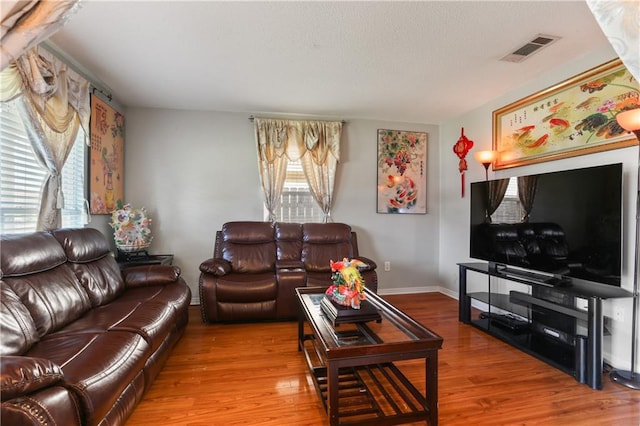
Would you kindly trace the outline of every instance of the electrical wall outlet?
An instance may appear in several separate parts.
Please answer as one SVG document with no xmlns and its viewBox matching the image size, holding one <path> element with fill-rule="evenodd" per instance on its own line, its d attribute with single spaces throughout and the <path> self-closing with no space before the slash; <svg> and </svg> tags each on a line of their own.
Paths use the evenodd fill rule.
<svg viewBox="0 0 640 426">
<path fill-rule="evenodd" d="M 391 265 L 390 261 L 385 261 L 384 264 L 384 271 L 390 271 L 391 269 Z"/>
</svg>

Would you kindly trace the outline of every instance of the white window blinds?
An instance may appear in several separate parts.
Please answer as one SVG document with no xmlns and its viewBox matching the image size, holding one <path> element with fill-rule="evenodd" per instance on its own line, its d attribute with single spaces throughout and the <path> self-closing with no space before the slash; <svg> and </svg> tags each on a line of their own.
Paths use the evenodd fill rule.
<svg viewBox="0 0 640 426">
<path fill-rule="evenodd" d="M 36 160 L 26 133 L 26 130 L 14 102 L 0 103 L 0 233 L 4 234 L 32 232 L 36 230 L 38 213 L 40 204 L 41 189 L 46 173 Z M 80 127 L 73 149 L 63 169 L 63 192 L 65 200 L 65 206 L 62 211 L 63 227 L 79 227 L 85 224 L 84 208 L 85 180 L 85 155 L 84 133 Z"/>
</svg>

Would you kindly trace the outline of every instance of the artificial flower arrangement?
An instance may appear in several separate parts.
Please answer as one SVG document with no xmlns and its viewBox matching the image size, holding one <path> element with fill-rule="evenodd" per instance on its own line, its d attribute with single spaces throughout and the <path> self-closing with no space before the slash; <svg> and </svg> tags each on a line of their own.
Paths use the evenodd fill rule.
<svg viewBox="0 0 640 426">
<path fill-rule="evenodd" d="M 345 258 L 341 261 L 337 262 L 330 261 L 333 285 L 328 288 L 325 293 L 335 302 L 340 305 L 350 307 L 354 309 L 360 309 L 361 301 L 366 300 L 366 294 L 364 293 L 365 283 L 357 267 L 366 267 L 365 263 L 357 259 L 350 259 Z"/>
<path fill-rule="evenodd" d="M 130 204 L 125 204 L 124 206 L 120 205 L 117 209 L 112 212 L 112 217 L 110 225 L 114 230 L 114 238 L 116 246 L 120 251 L 129 252 L 141 251 L 148 248 L 153 238 L 149 227 L 151 220 L 147 215 L 145 208 L 133 209 Z"/>
</svg>

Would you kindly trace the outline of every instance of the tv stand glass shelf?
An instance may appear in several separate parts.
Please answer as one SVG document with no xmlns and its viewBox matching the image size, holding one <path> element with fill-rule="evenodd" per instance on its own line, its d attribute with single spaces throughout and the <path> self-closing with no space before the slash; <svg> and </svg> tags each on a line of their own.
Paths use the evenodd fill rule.
<svg viewBox="0 0 640 426">
<path fill-rule="evenodd" d="M 576 279 L 567 280 L 516 269 L 496 268 L 486 262 L 459 263 L 459 321 L 472 325 L 555 367 L 594 389 L 602 389 L 603 365 L 602 351 L 603 327 L 602 299 L 633 297 L 632 293 L 620 288 Z M 469 271 L 487 276 L 486 280 L 474 280 L 473 286 L 468 285 L 467 276 Z M 578 306 L 578 299 L 587 300 L 586 310 Z M 507 281 L 490 280 L 493 276 Z M 475 306 L 472 310 L 472 301 Z"/>
</svg>

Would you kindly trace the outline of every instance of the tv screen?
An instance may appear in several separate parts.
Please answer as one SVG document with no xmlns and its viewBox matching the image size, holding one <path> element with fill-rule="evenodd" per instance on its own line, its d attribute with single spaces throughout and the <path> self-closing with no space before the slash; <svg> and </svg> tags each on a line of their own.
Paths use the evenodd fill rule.
<svg viewBox="0 0 640 426">
<path fill-rule="evenodd" d="M 576 278 L 620 287 L 622 234 L 622 163 L 600 166 L 471 183 L 470 257 L 498 264 L 516 266 L 522 269 L 542 272 L 551 277 Z"/>
</svg>

